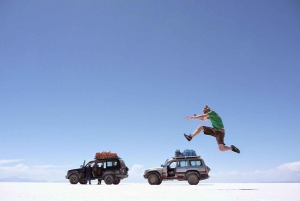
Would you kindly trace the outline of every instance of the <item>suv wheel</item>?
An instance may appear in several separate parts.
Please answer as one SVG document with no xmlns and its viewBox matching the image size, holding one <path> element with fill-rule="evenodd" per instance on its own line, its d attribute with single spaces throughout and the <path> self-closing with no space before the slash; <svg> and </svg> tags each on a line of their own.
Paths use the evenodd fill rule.
<svg viewBox="0 0 300 201">
<path fill-rule="evenodd" d="M 77 184 L 79 180 L 78 176 L 74 174 L 70 176 L 69 179 L 70 183 L 73 184 Z"/>
<path fill-rule="evenodd" d="M 120 183 L 120 179 L 116 179 L 113 183 L 114 185 L 118 185 Z"/>
<path fill-rule="evenodd" d="M 159 182 L 158 176 L 155 174 L 153 173 L 149 175 L 148 178 L 148 183 L 151 185 L 157 185 Z"/>
<path fill-rule="evenodd" d="M 105 183 L 108 185 L 109 185 L 113 184 L 114 180 L 113 176 L 111 175 L 106 175 L 104 178 Z"/>
<path fill-rule="evenodd" d="M 197 185 L 199 183 L 199 179 L 197 175 L 194 173 L 190 173 L 192 174 L 188 174 L 187 177 L 188 183 L 191 185 Z"/>
</svg>

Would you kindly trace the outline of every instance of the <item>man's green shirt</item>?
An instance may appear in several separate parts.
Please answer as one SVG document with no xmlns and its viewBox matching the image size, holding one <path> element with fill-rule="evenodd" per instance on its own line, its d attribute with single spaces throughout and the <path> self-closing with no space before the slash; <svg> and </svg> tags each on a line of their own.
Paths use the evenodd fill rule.
<svg viewBox="0 0 300 201">
<path fill-rule="evenodd" d="M 224 128 L 224 126 L 222 120 L 218 114 L 214 111 L 210 111 L 209 113 L 208 111 L 209 118 L 212 123 L 213 128 L 218 129 L 216 130 L 223 128 Z"/>
</svg>

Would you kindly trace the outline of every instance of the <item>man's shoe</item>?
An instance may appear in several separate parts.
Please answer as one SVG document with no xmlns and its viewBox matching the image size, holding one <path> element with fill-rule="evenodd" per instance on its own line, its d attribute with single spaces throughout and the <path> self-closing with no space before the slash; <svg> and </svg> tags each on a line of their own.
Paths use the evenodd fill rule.
<svg viewBox="0 0 300 201">
<path fill-rule="evenodd" d="M 188 135 L 184 133 L 184 137 L 189 141 L 193 140 L 192 139 L 192 136 L 190 135 Z"/>
<path fill-rule="evenodd" d="M 231 145 L 231 147 L 232 151 L 238 153 L 239 155 L 240 151 L 237 147 L 236 147 L 233 145 Z"/>
</svg>

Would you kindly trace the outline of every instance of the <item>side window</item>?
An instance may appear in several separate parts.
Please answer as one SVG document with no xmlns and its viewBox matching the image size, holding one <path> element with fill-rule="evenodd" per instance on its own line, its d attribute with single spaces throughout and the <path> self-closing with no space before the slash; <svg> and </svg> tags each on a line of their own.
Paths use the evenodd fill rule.
<svg viewBox="0 0 300 201">
<path fill-rule="evenodd" d="M 118 165 L 117 161 L 107 161 L 106 163 L 106 167 L 117 167 L 117 163 Z"/>
<path fill-rule="evenodd" d="M 201 166 L 202 164 L 201 160 L 190 160 L 190 166 Z"/>
<path fill-rule="evenodd" d="M 178 167 L 186 167 L 187 165 L 187 161 L 183 160 L 184 161 L 179 161 L 178 163 Z"/>
<path fill-rule="evenodd" d="M 114 167 L 117 166 L 118 166 L 118 162 L 117 161 L 113 161 L 112 164 Z"/>
<path fill-rule="evenodd" d="M 106 166 L 106 164 L 102 162 L 99 162 L 98 165 L 98 167 L 105 168 Z"/>
<path fill-rule="evenodd" d="M 107 161 L 106 163 L 106 167 L 112 167 L 112 161 Z"/>
</svg>

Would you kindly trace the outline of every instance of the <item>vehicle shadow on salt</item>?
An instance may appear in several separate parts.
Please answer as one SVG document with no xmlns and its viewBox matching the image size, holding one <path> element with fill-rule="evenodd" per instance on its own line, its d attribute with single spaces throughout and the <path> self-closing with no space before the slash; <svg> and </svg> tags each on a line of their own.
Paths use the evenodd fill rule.
<svg viewBox="0 0 300 201">
<path fill-rule="evenodd" d="M 215 190 L 246 190 L 244 191 L 253 190 L 259 190 L 257 189 L 212 189 Z"/>
<path fill-rule="evenodd" d="M 192 186 L 188 184 L 182 184 L 168 183 L 170 184 L 164 183 L 166 184 L 163 183 L 159 186 Z M 214 184 L 199 184 L 197 185 L 191 185 L 194 186 L 214 186 Z"/>
<path fill-rule="evenodd" d="M 211 190 L 222 190 L 226 191 L 235 190 L 248 191 L 257 190 L 259 189 L 249 188 L 231 188 L 233 189 L 229 188 L 219 188 L 217 189 L 208 189 Z M 180 184 L 170 183 L 168 184 L 164 183 L 166 184 L 161 184 L 161 186 L 191 186 L 188 184 Z M 210 186 L 211 187 L 216 185 L 214 184 L 199 184 L 194 186 L 202 187 L 200 186 L 206 187 Z"/>
</svg>

